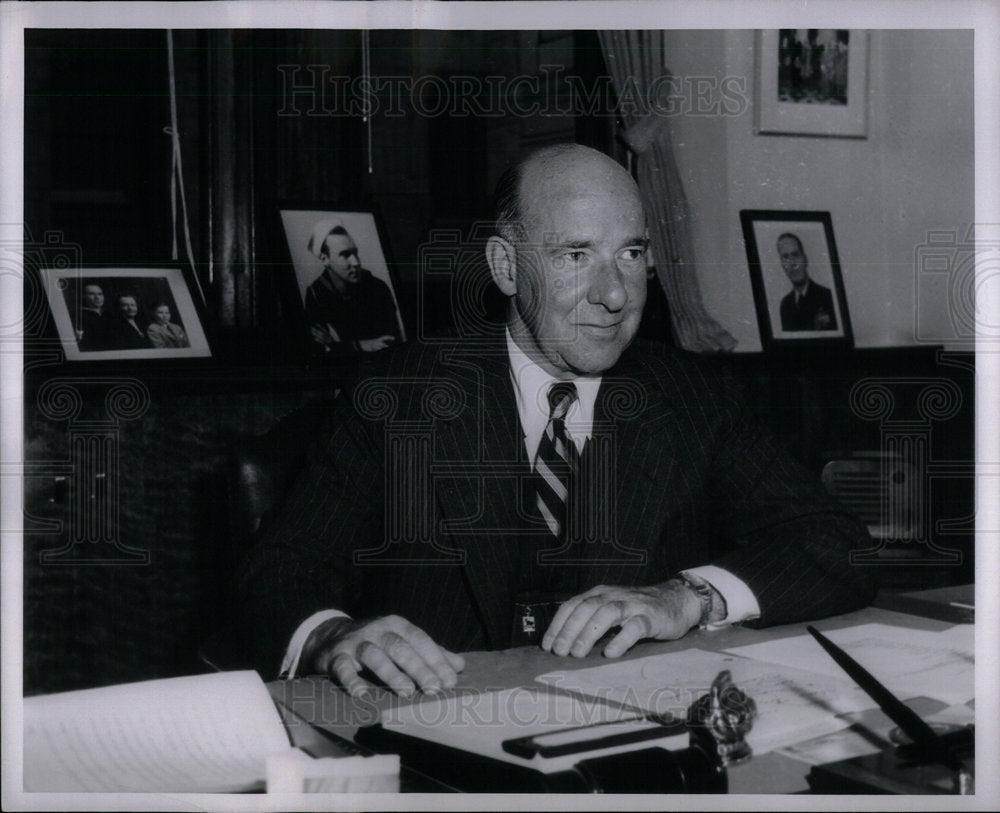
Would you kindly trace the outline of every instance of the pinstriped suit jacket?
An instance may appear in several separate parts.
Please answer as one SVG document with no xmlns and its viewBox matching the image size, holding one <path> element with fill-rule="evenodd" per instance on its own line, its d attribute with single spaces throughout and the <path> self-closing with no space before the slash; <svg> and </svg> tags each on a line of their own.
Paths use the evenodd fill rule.
<svg viewBox="0 0 1000 813">
<path fill-rule="evenodd" d="M 262 671 L 274 672 L 295 627 L 316 610 L 334 607 L 359 617 L 391 613 L 403 615 L 451 650 L 509 646 L 511 600 L 517 589 L 518 540 L 527 522 L 522 485 L 529 470 L 503 340 L 487 346 L 412 344 L 379 355 L 336 409 L 329 430 L 277 515 L 243 565 L 238 578 L 242 629 Z M 732 383 L 695 358 L 656 345 L 634 344 L 604 377 L 595 407 L 594 435 L 588 445 L 590 502 L 580 524 L 583 542 L 552 565 L 574 569 L 581 589 L 600 584 L 647 585 L 662 581 L 684 568 L 714 563 L 747 582 L 761 606 L 760 626 L 850 611 L 869 602 L 874 589 L 867 576 L 848 561 L 850 550 L 871 545 L 864 526 L 830 500 L 821 487 L 755 424 Z"/>
</svg>

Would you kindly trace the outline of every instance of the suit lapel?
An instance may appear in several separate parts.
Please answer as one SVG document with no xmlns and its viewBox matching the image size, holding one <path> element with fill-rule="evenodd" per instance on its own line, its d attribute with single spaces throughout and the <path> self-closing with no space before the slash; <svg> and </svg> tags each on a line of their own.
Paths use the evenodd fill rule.
<svg viewBox="0 0 1000 813">
<path fill-rule="evenodd" d="M 608 468 L 603 480 L 611 485 L 611 497 L 604 500 L 605 509 L 612 514 L 603 525 L 611 534 L 598 541 L 601 547 L 584 576 L 585 587 L 600 583 L 615 584 L 635 584 L 637 579 L 656 575 L 651 558 L 656 554 L 661 533 L 669 514 L 671 482 L 680 472 L 671 440 L 672 411 L 658 387 L 634 365 L 626 362 L 604 377 L 595 407 L 594 441 L 598 450 L 603 436 L 604 453 L 595 466 Z"/>
<path fill-rule="evenodd" d="M 454 418 L 438 425 L 434 466 L 435 495 L 442 514 L 444 536 L 453 540 L 462 554 L 466 579 L 493 647 L 505 644 L 509 636 L 510 602 L 516 578 L 519 480 L 529 472 L 509 372 L 505 346 L 485 352 L 442 351 L 440 371 L 460 384 L 466 403 Z"/>
</svg>

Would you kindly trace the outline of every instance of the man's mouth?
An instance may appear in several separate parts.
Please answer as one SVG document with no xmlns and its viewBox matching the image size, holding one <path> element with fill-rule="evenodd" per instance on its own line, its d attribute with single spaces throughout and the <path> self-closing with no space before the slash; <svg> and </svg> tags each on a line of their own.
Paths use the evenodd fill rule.
<svg viewBox="0 0 1000 813">
<path fill-rule="evenodd" d="M 615 335 L 623 323 L 619 321 L 608 324 L 594 323 L 582 323 L 578 326 L 581 331 L 587 334 L 603 337 L 607 337 Z"/>
</svg>

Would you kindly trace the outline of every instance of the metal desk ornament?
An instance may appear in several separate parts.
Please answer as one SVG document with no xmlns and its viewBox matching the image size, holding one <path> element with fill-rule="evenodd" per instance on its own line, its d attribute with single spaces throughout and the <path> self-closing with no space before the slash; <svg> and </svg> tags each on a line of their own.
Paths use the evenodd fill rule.
<svg viewBox="0 0 1000 813">
<path fill-rule="evenodd" d="M 693 703 L 688 712 L 687 724 L 691 734 L 692 747 L 697 746 L 708 752 L 714 751 L 722 767 L 726 767 L 747 761 L 752 755 L 752 749 L 743 737 L 751 730 L 757 711 L 755 701 L 735 686 L 728 670 L 724 670 L 715 678 L 708 693 Z"/>
</svg>

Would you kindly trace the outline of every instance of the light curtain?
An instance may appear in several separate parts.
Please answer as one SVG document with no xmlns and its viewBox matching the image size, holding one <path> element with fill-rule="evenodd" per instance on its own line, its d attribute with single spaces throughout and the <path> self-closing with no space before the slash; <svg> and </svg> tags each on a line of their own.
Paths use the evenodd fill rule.
<svg viewBox="0 0 1000 813">
<path fill-rule="evenodd" d="M 648 109 L 648 105 L 622 104 L 635 95 L 648 100 L 650 88 L 660 87 L 665 96 L 669 91 L 669 82 L 657 79 L 670 73 L 664 68 L 662 33 L 658 31 L 599 31 L 603 54 L 613 79 L 626 129 L 622 137 L 636 157 L 638 181 L 647 216 L 657 275 L 669 301 L 671 322 L 677 343 L 685 349 L 700 352 L 729 352 L 736 346 L 737 340 L 705 311 L 698 282 L 689 228 L 689 210 L 672 149 L 668 116 Z"/>
</svg>

